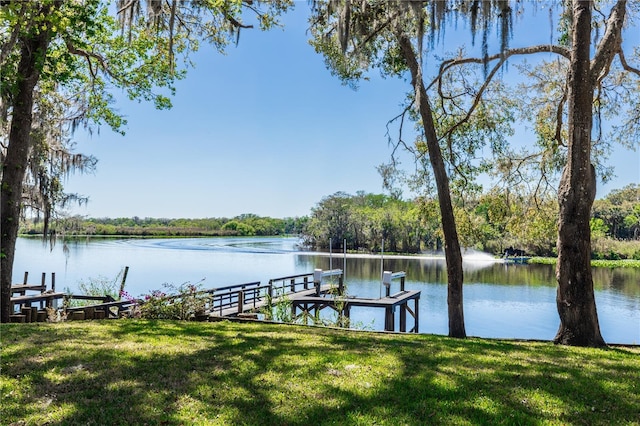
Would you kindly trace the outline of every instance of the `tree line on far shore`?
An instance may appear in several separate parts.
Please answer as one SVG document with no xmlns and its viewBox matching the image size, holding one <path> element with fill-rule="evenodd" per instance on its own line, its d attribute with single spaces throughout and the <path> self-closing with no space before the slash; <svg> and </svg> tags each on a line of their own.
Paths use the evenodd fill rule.
<svg viewBox="0 0 640 426">
<path fill-rule="evenodd" d="M 308 245 L 319 248 L 328 248 L 330 241 L 334 249 L 341 248 L 346 240 L 347 249 L 373 251 L 380 251 L 383 238 L 385 251 L 412 253 L 427 251 L 442 251 L 443 241 L 437 199 L 426 197 L 406 201 L 387 195 L 367 194 L 359 191 L 355 196 L 340 192 L 326 197 L 313 209 L 303 236 Z M 539 199 L 509 190 L 502 191 L 495 189 L 487 193 L 454 198 L 454 209 L 459 236 L 462 246 L 501 255 L 507 247 L 517 247 L 534 256 L 557 256 L 556 243 L 557 238 L 558 204 L 553 193 Z M 595 201 L 592 211 L 591 225 L 592 239 L 592 259 L 640 259 L 640 185 L 631 184 L 621 189 L 611 191 L 606 197 Z"/>
<path fill-rule="evenodd" d="M 171 219 L 165 218 L 134 217 L 130 218 L 85 218 L 81 216 L 73 216 L 56 219 L 51 228 L 56 235 L 64 237 L 77 236 L 140 236 L 144 237 L 177 236 L 271 236 L 301 234 L 308 219 L 307 217 L 279 218 L 262 217 L 254 214 L 244 214 L 231 218 L 202 218 L 198 219 L 186 218 Z M 23 222 L 21 229 L 21 235 L 38 235 L 43 233 L 44 223 L 35 219 Z"/>
<path fill-rule="evenodd" d="M 279 218 L 262 217 L 254 214 L 245 214 L 231 218 L 177 219 L 155 218 L 86 218 L 74 216 L 57 220 L 53 228 L 59 236 L 260 236 L 300 235 L 307 246 L 317 249 L 328 249 L 331 242 L 333 249 L 341 249 L 345 240 L 347 249 L 374 252 L 380 251 L 384 239 L 384 250 L 390 252 L 413 253 L 442 250 L 442 233 L 436 198 L 427 197 L 405 200 L 389 195 L 360 192 L 354 195 L 338 192 L 322 199 L 312 210 L 310 216 Z M 496 254 L 503 253 L 508 246 L 522 248 L 529 255 L 556 256 L 555 248 L 558 216 L 557 202 L 552 196 L 534 201 L 523 195 L 495 191 L 456 201 L 455 210 L 460 237 L 464 246 Z M 591 218 L 592 240 L 592 257 L 598 259 L 640 259 L 640 185 L 632 184 L 612 192 L 605 197 L 595 201 Z M 26 234 L 42 234 L 43 224 L 34 220 L 23 223 L 21 233 Z"/>
</svg>

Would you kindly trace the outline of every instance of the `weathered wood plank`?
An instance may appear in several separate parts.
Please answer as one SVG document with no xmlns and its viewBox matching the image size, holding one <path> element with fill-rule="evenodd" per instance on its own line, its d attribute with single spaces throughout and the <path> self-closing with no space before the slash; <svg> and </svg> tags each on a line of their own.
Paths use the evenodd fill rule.
<svg viewBox="0 0 640 426">
<path fill-rule="evenodd" d="M 28 290 L 37 291 L 45 291 L 46 289 L 46 285 L 36 284 L 16 284 L 11 286 L 11 290 L 12 294 L 15 293 L 21 293 Z"/>
<path fill-rule="evenodd" d="M 14 305 L 12 306 L 19 305 L 31 306 L 31 303 L 38 302 L 47 302 L 48 307 L 53 300 L 63 299 L 66 293 L 58 292 L 50 292 L 33 295 L 17 296 L 11 298 L 11 303 Z"/>
<path fill-rule="evenodd" d="M 25 319 L 26 319 L 25 315 L 21 314 L 12 314 L 14 315 L 10 315 L 10 322 L 13 323 L 25 323 Z"/>
<path fill-rule="evenodd" d="M 109 318 L 118 318 L 119 314 L 123 311 L 125 311 L 135 304 L 135 301 L 124 300 L 126 301 L 117 301 L 102 303 L 95 304 L 84 306 L 73 307 L 67 308 L 67 312 L 72 313 L 80 311 L 84 313 L 86 308 L 93 308 L 94 312 L 94 316 L 96 319 Z M 112 309 L 117 309 L 117 312 Z"/>
</svg>

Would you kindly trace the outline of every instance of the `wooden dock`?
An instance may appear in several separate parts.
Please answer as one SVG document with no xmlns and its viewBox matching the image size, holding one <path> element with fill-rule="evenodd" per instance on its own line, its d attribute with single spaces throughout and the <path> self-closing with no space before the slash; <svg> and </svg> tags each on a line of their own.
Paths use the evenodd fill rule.
<svg viewBox="0 0 640 426">
<path fill-rule="evenodd" d="M 314 277 L 315 289 L 293 294 L 290 298 L 292 306 L 292 317 L 296 319 L 301 318 L 305 319 L 317 317 L 319 312 L 326 308 L 330 308 L 338 314 L 338 324 L 349 325 L 351 309 L 357 307 L 381 308 L 385 310 L 385 331 L 395 331 L 395 312 L 399 307 L 399 331 L 419 333 L 419 305 L 420 291 L 405 291 L 404 286 L 406 273 L 402 272 L 394 273 L 385 271 L 383 275 L 383 283 L 386 288 L 386 296 L 379 298 L 362 298 L 344 295 L 342 283 L 342 271 L 338 270 L 340 275 L 340 282 L 336 291 L 325 291 L 322 286 L 323 278 L 327 276 L 336 275 L 335 271 L 325 271 L 315 270 Z M 391 282 L 396 279 L 400 279 L 400 292 L 390 295 Z M 414 319 L 414 325 L 411 329 L 407 330 L 407 313 Z M 413 307 L 409 306 L 409 301 L 413 301 Z"/>
<path fill-rule="evenodd" d="M 294 321 L 317 317 L 319 312 L 328 308 L 338 313 L 340 318 L 345 318 L 347 324 L 351 314 L 351 309 L 359 307 L 380 308 L 385 309 L 385 331 L 395 331 L 395 312 L 399 308 L 399 331 L 418 333 L 420 291 L 405 291 L 404 286 L 405 273 L 386 273 L 387 282 L 383 282 L 386 288 L 386 296 L 376 299 L 345 296 L 341 270 L 317 271 L 312 274 L 304 274 L 272 279 L 264 286 L 258 282 L 207 290 L 212 295 L 206 311 L 209 316 L 215 318 L 239 316 L 258 312 L 269 305 L 273 306 L 283 299 L 291 305 L 291 316 Z M 391 280 L 400 279 L 400 292 L 390 295 Z M 338 277 L 338 285 L 325 283 L 327 277 Z M 413 327 L 407 330 L 407 320 L 410 315 L 413 319 Z"/>
<path fill-rule="evenodd" d="M 203 312 L 193 319 L 203 320 L 264 314 L 270 318 L 275 306 L 282 303 L 289 306 L 292 320 L 305 323 L 310 318 L 318 318 L 324 310 L 331 309 L 338 314 L 337 325 L 348 327 L 352 309 L 360 307 L 385 309 L 385 331 L 396 331 L 396 312 L 399 308 L 399 331 L 418 333 L 420 291 L 405 291 L 404 286 L 405 272 L 383 273 L 383 283 L 386 288 L 385 297 L 376 298 L 362 298 L 346 295 L 343 280 L 343 271 L 339 269 L 325 270 L 316 269 L 313 273 L 301 274 L 271 279 L 265 286 L 259 282 L 253 282 L 197 291 L 196 297 L 204 302 Z M 120 318 L 134 306 L 143 302 L 136 300 L 115 300 L 109 296 L 72 295 L 55 291 L 55 275 L 52 274 L 52 288 L 47 290 L 44 273 L 41 284 L 27 284 L 28 273 L 25 273 L 24 283 L 12 286 L 11 300 L 14 312 L 11 321 L 18 322 L 47 321 L 48 312 L 45 308 L 61 309 L 68 319 L 87 319 Z M 69 307 L 69 300 L 90 300 L 96 303 L 85 306 Z M 390 287 L 393 280 L 400 280 L 400 291 L 390 295 Z M 167 303 L 179 303 L 183 295 L 166 296 Z M 406 320 L 413 317 L 413 327 L 409 328 Z M 27 294 L 28 290 L 39 293 Z"/>
<path fill-rule="evenodd" d="M 298 294 L 294 295 L 291 301 L 295 318 L 304 317 L 311 317 L 315 316 L 317 311 L 326 308 L 330 308 L 347 319 L 350 319 L 351 309 L 355 307 L 360 307 L 381 308 L 385 310 L 385 331 L 395 331 L 395 313 L 397 308 L 400 308 L 399 332 L 409 332 L 418 333 L 419 316 L 419 305 L 420 291 L 402 291 L 393 295 L 377 299 L 367 298 L 361 298 L 349 296 L 340 296 L 332 297 Z M 407 330 L 407 313 L 413 317 L 414 321 L 414 325 L 411 329 Z M 414 307 L 409 307 L 409 301 L 413 301 Z"/>
<path fill-rule="evenodd" d="M 68 319 L 89 319 L 118 318 L 133 305 L 135 305 L 136 301 L 124 300 L 116 300 L 109 296 L 94 296 L 69 294 L 55 291 L 55 273 L 51 273 L 51 288 L 47 291 L 46 278 L 46 273 L 42 273 L 41 284 L 28 284 L 29 273 L 25 271 L 23 283 L 11 285 L 11 304 L 13 313 L 10 317 L 11 322 L 42 322 L 47 321 L 49 314 L 48 310 L 61 310 Z M 95 303 L 87 306 L 69 307 L 69 300 L 77 300 L 94 301 Z"/>
<path fill-rule="evenodd" d="M 258 282 L 234 285 L 202 291 L 210 295 L 209 299 L 205 306 L 206 313 L 213 317 L 229 317 L 258 312 L 270 303 L 274 304 L 281 298 L 307 291 L 316 291 L 313 287 L 313 274 L 301 274 L 271 279 L 265 286 Z"/>
</svg>

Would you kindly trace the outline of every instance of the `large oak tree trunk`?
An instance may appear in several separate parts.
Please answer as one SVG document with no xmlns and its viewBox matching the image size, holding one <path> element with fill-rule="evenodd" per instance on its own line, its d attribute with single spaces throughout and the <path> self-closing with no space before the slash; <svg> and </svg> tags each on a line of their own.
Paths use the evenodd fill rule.
<svg viewBox="0 0 640 426">
<path fill-rule="evenodd" d="M 596 191 L 596 182 L 595 171 L 590 161 L 591 149 L 592 111 L 594 90 L 590 70 L 591 24 L 591 2 L 582 0 L 573 0 L 573 24 L 572 33 L 573 45 L 569 77 L 568 160 L 563 172 L 559 187 L 559 204 L 558 261 L 556 271 L 558 284 L 556 301 L 561 323 L 553 342 L 562 344 L 582 346 L 601 346 L 606 345 L 600 333 L 596 308 L 590 260 L 591 256 L 590 215 Z"/>
<path fill-rule="evenodd" d="M 19 227 L 22 196 L 22 186 L 28 163 L 28 156 L 30 144 L 30 134 L 32 123 L 32 114 L 34 89 L 39 79 L 42 66 L 51 37 L 50 31 L 39 29 L 39 25 L 34 25 L 32 34 L 22 37 L 19 42 L 21 47 L 20 60 L 17 71 L 18 78 L 12 104 L 12 118 L 6 155 L 2 170 L 0 211 L 1 215 L 0 224 L 0 245 L 1 249 L 0 258 L 0 322 L 9 322 L 12 308 L 10 300 L 11 295 L 12 275 L 15 248 Z M 43 7 L 42 16 L 47 16 L 51 9 L 51 5 Z"/>
<path fill-rule="evenodd" d="M 442 221 L 442 227 L 444 236 L 448 286 L 448 300 L 449 337 L 466 338 L 463 305 L 463 271 L 462 258 L 450 194 L 449 181 L 437 136 L 432 111 L 420 72 L 418 62 L 410 41 L 405 35 L 399 35 L 399 41 L 403 56 L 411 72 L 416 97 L 416 101 L 423 124 L 430 160 L 435 178 Z"/>
</svg>

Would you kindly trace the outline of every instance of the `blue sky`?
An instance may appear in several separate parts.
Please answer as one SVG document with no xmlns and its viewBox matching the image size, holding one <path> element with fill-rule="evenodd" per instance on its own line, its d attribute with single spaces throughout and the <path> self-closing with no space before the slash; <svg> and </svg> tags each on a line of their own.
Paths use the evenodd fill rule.
<svg viewBox="0 0 640 426">
<path fill-rule="evenodd" d="M 265 32 L 246 30 L 241 33 L 239 46 L 229 46 L 225 56 L 204 45 L 193 57 L 196 65 L 178 85 L 171 110 L 157 111 L 149 104 L 120 100 L 117 109 L 127 117 L 126 136 L 121 136 L 104 127 L 92 136 L 76 133 L 77 151 L 99 158 L 96 174 L 70 176 L 66 190 L 89 196 L 88 206 L 72 208 L 71 212 L 92 217 L 231 217 L 246 213 L 275 217 L 304 216 L 324 197 L 341 190 L 352 194 L 359 190 L 381 194 L 383 185 L 375 166 L 388 161 L 391 153 L 386 134 L 386 123 L 400 112 L 405 93 L 412 89 L 407 81 L 393 78 L 382 79 L 376 72 L 355 91 L 345 86 L 325 68 L 323 60 L 307 42 L 306 2 L 297 2 L 295 10 L 283 17 L 284 28 Z M 640 182 L 640 153 L 620 148 L 611 155 L 618 177 L 606 185 L 599 184 L 598 197 L 627 184 Z M 512 47 L 542 34 L 541 43 L 548 42 L 548 20 L 545 30 L 516 27 Z M 460 37 L 468 37 L 469 29 L 459 27 Z"/>
</svg>

